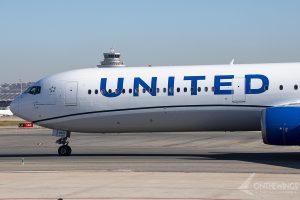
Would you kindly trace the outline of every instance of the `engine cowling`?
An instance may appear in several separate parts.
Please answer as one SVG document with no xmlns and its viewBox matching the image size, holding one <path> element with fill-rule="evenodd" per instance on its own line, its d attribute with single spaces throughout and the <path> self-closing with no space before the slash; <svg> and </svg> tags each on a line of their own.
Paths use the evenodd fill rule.
<svg viewBox="0 0 300 200">
<path fill-rule="evenodd" d="M 262 118 L 261 122 L 263 142 L 266 144 L 275 145 L 300 145 L 300 107 L 271 107 L 273 108 L 268 108 L 262 112 Z"/>
</svg>

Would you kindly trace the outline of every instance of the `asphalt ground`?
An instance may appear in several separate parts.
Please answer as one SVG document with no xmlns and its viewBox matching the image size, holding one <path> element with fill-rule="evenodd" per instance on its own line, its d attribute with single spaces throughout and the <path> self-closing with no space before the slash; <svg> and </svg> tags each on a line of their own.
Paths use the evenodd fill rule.
<svg viewBox="0 0 300 200">
<path fill-rule="evenodd" d="M 300 147 L 292 147 L 270 146 L 262 143 L 260 132 L 230 132 L 186 133 L 135 133 L 113 134 L 96 134 L 72 133 L 70 141 L 70 145 L 72 148 L 72 156 L 68 157 L 61 157 L 57 156 L 57 150 L 60 145 L 55 144 L 56 137 L 51 136 L 51 130 L 45 129 L 1 129 L 0 130 L 0 171 L 44 171 L 85 170 L 116 170 L 146 172 L 207 172 L 230 173 L 257 173 L 300 174 Z"/>
<path fill-rule="evenodd" d="M 262 143 L 260 132 L 239 132 L 163 133 L 94 134 L 72 133 L 70 143 L 74 153 L 69 157 L 59 157 L 57 153 L 58 145 L 54 143 L 57 138 L 51 136 L 51 130 L 39 128 L 35 129 L 0 128 L 0 199 L 121 199 L 203 199 L 207 200 L 240 199 L 299 199 L 300 193 L 300 147 L 291 147 L 269 146 Z"/>
</svg>

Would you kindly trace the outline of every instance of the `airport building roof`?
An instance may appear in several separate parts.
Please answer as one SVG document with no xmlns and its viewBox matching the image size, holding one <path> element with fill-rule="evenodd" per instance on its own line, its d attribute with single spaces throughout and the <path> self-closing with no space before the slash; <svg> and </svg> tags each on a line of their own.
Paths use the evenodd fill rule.
<svg viewBox="0 0 300 200">
<path fill-rule="evenodd" d="M 16 97 L 17 96 L 25 90 L 31 85 L 32 85 L 32 82 L 27 82 L 29 83 L 6 83 L 0 84 L 0 102 L 7 102 L 14 100 Z M 2 107 L 1 105 L 0 107 Z"/>
</svg>

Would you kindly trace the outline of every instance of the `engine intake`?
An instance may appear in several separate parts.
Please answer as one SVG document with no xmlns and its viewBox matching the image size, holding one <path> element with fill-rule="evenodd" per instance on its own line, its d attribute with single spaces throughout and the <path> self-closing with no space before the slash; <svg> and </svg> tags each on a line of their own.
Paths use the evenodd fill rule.
<svg viewBox="0 0 300 200">
<path fill-rule="evenodd" d="M 300 107 L 271 107 L 273 108 L 268 108 L 262 112 L 261 124 L 262 130 L 262 136 L 264 144 L 277 145 L 284 145 L 289 146 L 296 145 L 300 145 Z"/>
</svg>

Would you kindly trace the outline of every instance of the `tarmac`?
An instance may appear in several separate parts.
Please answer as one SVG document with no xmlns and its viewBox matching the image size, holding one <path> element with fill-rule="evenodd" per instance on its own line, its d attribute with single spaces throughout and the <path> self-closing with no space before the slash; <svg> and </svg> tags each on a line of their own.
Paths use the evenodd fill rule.
<svg viewBox="0 0 300 200">
<path fill-rule="evenodd" d="M 12 128 L 0 128 L 0 199 L 123 199 L 235 199 L 299 199 L 300 192 L 300 147 L 292 147 L 270 146 L 262 143 L 260 132 L 248 132 L 154 133 L 92 134 L 78 133 L 72 133 L 70 142 L 73 152 L 71 157 L 57 157 L 57 151 L 58 145 L 54 143 L 57 138 L 51 136 L 51 130 L 39 128 L 33 129 Z"/>
</svg>

